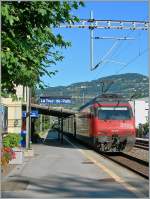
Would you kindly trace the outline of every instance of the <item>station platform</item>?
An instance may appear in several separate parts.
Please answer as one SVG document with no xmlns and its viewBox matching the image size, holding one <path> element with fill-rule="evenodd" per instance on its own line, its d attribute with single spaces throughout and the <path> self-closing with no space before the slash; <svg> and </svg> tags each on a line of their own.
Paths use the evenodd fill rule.
<svg viewBox="0 0 150 199">
<path fill-rule="evenodd" d="M 9 175 L 4 179 L 2 179 L 2 198 L 42 198 L 46 197 L 51 198 L 100 198 L 148 198 L 148 194 L 149 190 L 148 185 L 148 180 L 147 180 L 120 166 L 101 156 L 95 152 L 69 140 L 66 136 L 62 144 L 58 139 L 58 132 L 54 131 L 49 131 L 45 138 L 43 138 L 43 142 L 33 145 L 34 153 L 34 157 L 26 158 L 23 165 L 17 165 Z"/>
</svg>

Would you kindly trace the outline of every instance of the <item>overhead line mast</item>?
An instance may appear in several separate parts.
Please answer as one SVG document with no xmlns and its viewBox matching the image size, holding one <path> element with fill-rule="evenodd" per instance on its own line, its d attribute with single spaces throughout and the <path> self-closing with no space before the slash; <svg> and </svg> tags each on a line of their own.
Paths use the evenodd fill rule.
<svg viewBox="0 0 150 199">
<path fill-rule="evenodd" d="M 94 31 L 93 24 L 94 23 L 91 23 L 92 27 L 88 27 L 90 28 L 90 56 L 91 68 L 92 71 L 93 67 L 93 62 L 94 64 L 93 59 L 94 61 L 93 57 L 94 45 L 93 41 L 94 33 L 93 29 Z M 94 20 L 93 17 L 93 11 L 91 11 L 90 14 L 90 21 L 92 22 Z"/>
<path fill-rule="evenodd" d="M 113 39 L 111 36 L 110 38 L 104 37 L 94 37 L 94 29 L 107 29 L 126 30 L 148 30 L 149 28 L 149 21 L 130 20 L 116 20 L 106 19 L 108 20 L 94 19 L 93 16 L 93 11 L 91 11 L 90 14 L 90 19 L 82 19 L 78 22 L 76 22 L 68 24 L 63 24 L 58 27 L 63 28 L 79 28 L 90 29 L 90 67 L 92 71 L 100 65 L 98 64 L 95 66 L 93 65 L 94 59 L 93 60 L 94 46 L 93 39 Z M 121 40 L 128 40 L 132 38 L 128 38 L 125 37 L 120 39 Z"/>
</svg>

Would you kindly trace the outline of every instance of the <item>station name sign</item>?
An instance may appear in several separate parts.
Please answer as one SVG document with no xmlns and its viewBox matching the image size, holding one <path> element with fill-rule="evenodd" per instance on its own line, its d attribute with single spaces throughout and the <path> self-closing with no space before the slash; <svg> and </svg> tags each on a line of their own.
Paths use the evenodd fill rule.
<svg viewBox="0 0 150 199">
<path fill-rule="evenodd" d="M 71 104 L 71 98 L 69 97 L 40 97 L 40 104 Z"/>
</svg>

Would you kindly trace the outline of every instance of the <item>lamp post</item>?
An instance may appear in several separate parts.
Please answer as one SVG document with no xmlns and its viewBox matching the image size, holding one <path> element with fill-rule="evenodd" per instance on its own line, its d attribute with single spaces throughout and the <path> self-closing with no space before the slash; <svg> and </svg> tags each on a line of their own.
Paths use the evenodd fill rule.
<svg viewBox="0 0 150 199">
<path fill-rule="evenodd" d="M 82 98 L 82 102 L 84 105 L 85 101 L 85 91 L 86 87 L 87 86 L 83 85 L 82 84 L 81 89 L 83 89 Z"/>
<path fill-rule="evenodd" d="M 101 92 L 103 95 L 104 91 L 104 82 L 102 81 L 100 81 L 101 86 L 102 84 L 101 90 L 102 88 Z"/>
</svg>

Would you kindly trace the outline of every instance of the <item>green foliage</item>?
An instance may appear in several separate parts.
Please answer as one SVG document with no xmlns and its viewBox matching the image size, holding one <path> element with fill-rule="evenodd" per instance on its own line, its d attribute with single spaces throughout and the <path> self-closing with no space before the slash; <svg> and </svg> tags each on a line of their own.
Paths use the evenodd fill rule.
<svg viewBox="0 0 150 199">
<path fill-rule="evenodd" d="M 149 123 L 147 122 L 144 124 L 139 124 L 139 126 L 137 130 L 137 137 L 145 137 L 149 132 Z"/>
<path fill-rule="evenodd" d="M 50 125 L 48 121 L 45 121 L 44 126 L 45 131 L 46 130 L 50 128 Z"/>
<path fill-rule="evenodd" d="M 79 6 L 83 6 L 83 2 L 51 1 L 23 1 L 19 2 L 15 1 L 3 1 L 1 9 L 2 17 L 2 32 L 1 36 L 2 40 L 2 50 L 1 54 L 2 60 L 2 91 L 5 93 L 15 93 L 15 86 L 20 85 L 32 87 L 38 84 L 41 88 L 43 85 L 41 78 L 45 74 L 49 76 L 55 75 L 56 71 L 50 71 L 47 69 L 58 61 L 62 61 L 63 57 L 60 52 L 56 50 L 56 47 L 63 48 L 70 46 L 70 42 L 66 42 L 60 34 L 55 35 L 52 31 L 52 27 L 56 27 L 60 25 L 60 23 L 68 23 L 78 21 L 77 17 L 72 15 L 71 12 L 72 9 L 78 9 Z"/>
<path fill-rule="evenodd" d="M 146 132 L 150 131 L 149 130 L 149 123 L 148 122 L 144 124 L 143 123 L 143 127 Z"/>
<path fill-rule="evenodd" d="M 13 133 L 7 133 L 9 134 L 5 136 L 2 141 L 3 141 L 3 147 L 8 147 L 12 148 L 20 146 L 19 145 L 20 140 L 21 142 L 21 136 L 19 134 Z"/>
</svg>

